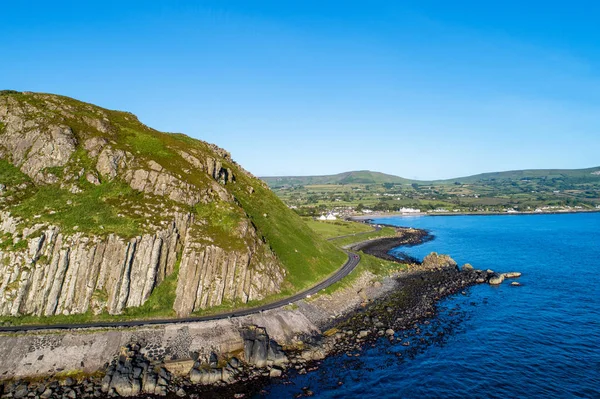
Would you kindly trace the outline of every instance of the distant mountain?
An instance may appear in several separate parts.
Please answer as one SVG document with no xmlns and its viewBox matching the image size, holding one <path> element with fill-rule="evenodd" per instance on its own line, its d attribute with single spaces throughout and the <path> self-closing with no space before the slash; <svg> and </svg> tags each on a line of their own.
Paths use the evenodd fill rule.
<svg viewBox="0 0 600 399">
<path fill-rule="evenodd" d="M 542 178 L 551 179 L 576 179 L 582 181 L 593 181 L 600 180 L 600 167 L 583 169 L 541 169 L 521 170 L 486 173 L 450 179 L 430 181 L 411 180 L 397 176 L 367 170 L 346 172 L 333 175 L 307 176 L 295 176 L 261 177 L 271 188 L 275 187 L 309 185 L 319 185 L 336 184 L 340 185 L 353 184 L 381 184 L 385 183 L 402 184 L 452 184 L 457 182 L 465 184 L 482 183 L 497 181 L 505 181 Z"/>
<path fill-rule="evenodd" d="M 341 185 L 350 184 L 381 184 L 385 183 L 404 184 L 409 184 L 415 181 L 396 176 L 372 171 L 364 170 L 362 171 L 351 171 L 333 175 L 311 176 L 293 176 L 271 177 L 260 177 L 271 187 L 293 186 L 306 185 L 314 185 L 337 184 Z"/>
<path fill-rule="evenodd" d="M 600 167 L 593 168 L 579 169 L 541 169 L 519 170 L 499 172 L 486 173 L 470 176 L 452 179 L 435 181 L 435 183 L 453 183 L 451 182 L 470 183 L 495 181 L 503 181 L 544 178 L 549 179 L 569 179 L 600 180 Z"/>
</svg>

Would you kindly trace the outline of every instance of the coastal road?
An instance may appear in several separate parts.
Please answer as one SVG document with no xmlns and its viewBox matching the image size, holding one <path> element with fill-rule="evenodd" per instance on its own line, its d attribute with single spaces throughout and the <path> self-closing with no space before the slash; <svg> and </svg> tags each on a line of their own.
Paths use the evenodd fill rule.
<svg viewBox="0 0 600 399">
<path fill-rule="evenodd" d="M 98 328 L 127 327 L 131 327 L 148 325 L 169 324 L 209 321 L 225 319 L 235 317 L 245 316 L 277 308 L 288 305 L 311 296 L 339 281 L 348 275 L 357 266 L 360 261 L 360 257 L 357 253 L 343 249 L 348 258 L 344 265 L 331 276 L 314 286 L 306 290 L 289 297 L 267 304 L 252 308 L 242 309 L 225 313 L 204 316 L 169 319 L 158 319 L 129 321 L 99 322 L 76 324 L 31 325 L 15 326 L 0 326 L 0 332 L 19 332 L 44 330 Z M 382 227 L 378 225 L 374 225 L 374 231 L 362 232 L 331 238 L 329 240 L 366 234 L 382 230 Z"/>
<path fill-rule="evenodd" d="M 114 322 L 96 322 L 81 324 L 27 325 L 29 326 L 0 326 L 0 332 L 17 332 L 47 330 L 66 329 L 93 328 L 128 327 L 163 324 L 170 324 L 207 321 L 218 320 L 249 315 L 277 308 L 288 305 L 300 300 L 311 296 L 339 281 L 345 277 L 358 265 L 360 258 L 358 254 L 351 251 L 345 250 L 348 258 L 344 265 L 331 276 L 314 286 L 306 290 L 289 297 L 267 304 L 252 308 L 236 310 L 231 312 L 204 316 L 173 319 L 161 319 Z"/>
</svg>

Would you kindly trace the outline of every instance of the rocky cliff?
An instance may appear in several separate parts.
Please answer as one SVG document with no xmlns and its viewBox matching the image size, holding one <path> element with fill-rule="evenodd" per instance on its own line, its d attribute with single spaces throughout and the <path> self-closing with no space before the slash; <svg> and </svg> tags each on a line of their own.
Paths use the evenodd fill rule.
<svg viewBox="0 0 600 399">
<path fill-rule="evenodd" d="M 172 297 L 169 312 L 181 316 L 213 306 L 258 300 L 294 286 L 293 266 L 305 261 L 309 275 L 316 256 L 330 249 L 308 234 L 297 217 L 281 204 L 263 184 L 235 163 L 227 152 L 213 145 L 178 134 L 161 133 L 141 124 L 133 114 L 105 109 L 57 95 L 0 91 L 0 316 L 102 313 L 119 314 L 130 308 L 144 306 L 163 281 L 176 281 L 160 295 Z M 294 244 L 281 233 L 289 233 L 302 240 L 303 252 L 289 246 Z M 329 256 L 325 271 L 340 266 Z M 154 311 L 165 303 L 157 297 L 155 303 Z"/>
</svg>

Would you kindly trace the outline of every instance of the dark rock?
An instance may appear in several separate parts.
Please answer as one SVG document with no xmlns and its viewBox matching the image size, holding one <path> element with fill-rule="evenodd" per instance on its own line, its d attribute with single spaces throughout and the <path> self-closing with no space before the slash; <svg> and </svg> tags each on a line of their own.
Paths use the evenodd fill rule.
<svg viewBox="0 0 600 399">
<path fill-rule="evenodd" d="M 242 330 L 242 336 L 244 340 L 244 354 L 247 363 L 260 367 L 266 367 L 268 358 L 269 346 L 269 338 L 264 328 L 254 326 L 250 326 Z"/>
<path fill-rule="evenodd" d="M 163 378 L 164 380 L 169 381 L 171 380 L 171 376 L 169 372 L 164 368 L 160 368 L 159 373 L 158 372 L 159 377 Z"/>
<path fill-rule="evenodd" d="M 150 371 L 145 374 L 143 381 L 142 380 L 143 391 L 147 393 L 155 393 L 156 389 L 158 385 L 157 383 L 158 381 L 157 375 L 153 372 Z"/>
<path fill-rule="evenodd" d="M 16 399 L 24 398 L 28 395 L 29 391 L 27 386 L 22 385 L 17 387 L 12 396 L 13 397 Z"/>
<path fill-rule="evenodd" d="M 229 359 L 229 365 L 235 369 L 239 368 L 240 367 L 240 363 L 238 359 L 235 357 L 231 357 L 233 358 Z"/>
<path fill-rule="evenodd" d="M 217 355 L 213 352 L 211 352 L 208 363 L 211 368 L 215 368 L 218 367 L 218 359 Z"/>
</svg>

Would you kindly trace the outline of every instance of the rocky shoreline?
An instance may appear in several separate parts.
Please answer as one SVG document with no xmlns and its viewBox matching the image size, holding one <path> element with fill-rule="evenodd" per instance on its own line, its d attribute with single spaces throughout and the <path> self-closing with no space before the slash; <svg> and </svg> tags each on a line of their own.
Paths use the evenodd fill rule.
<svg viewBox="0 0 600 399">
<path fill-rule="evenodd" d="M 382 283 L 374 283 L 374 290 L 380 292 L 371 299 L 365 297 L 350 310 L 346 309 L 337 317 L 321 318 L 317 324 L 320 332 L 313 331 L 295 336 L 292 344 L 282 346 L 269 336 L 266 328 L 253 325 L 242 327 L 243 349 L 240 353 L 189 353 L 190 360 L 167 363 L 154 355 L 152 347 L 145 342 L 136 342 L 121 348 L 120 352 L 111 362 L 106 364 L 102 372 L 87 376 L 45 379 L 19 379 L 0 382 L 0 398 L 20 398 L 31 397 L 47 399 L 56 398 L 151 397 L 185 397 L 196 398 L 247 397 L 259 392 L 273 378 L 283 378 L 285 382 L 290 375 L 307 373 L 318 369 L 320 361 L 329 355 L 360 356 L 361 349 L 380 338 L 409 347 L 415 344 L 412 340 L 420 332 L 417 323 L 429 320 L 435 315 L 437 302 L 444 297 L 464 291 L 469 286 L 480 283 L 501 283 L 504 278 L 518 277 L 518 273 L 497 274 L 492 271 L 476 270 L 468 264 L 460 268 L 449 256 L 432 253 L 421 262 L 410 262 L 409 271 L 388 278 Z M 355 245 L 354 248 L 381 258 L 400 261 L 387 254 L 389 249 L 402 245 L 416 245 L 434 238 L 427 231 L 413 229 L 400 229 L 398 237 L 377 239 Z M 309 389 L 302 391 L 302 396 L 312 396 Z M 310 303 L 298 306 L 312 307 Z"/>
<path fill-rule="evenodd" d="M 389 225 L 397 230 L 397 236 L 393 237 L 386 237 L 367 241 L 352 245 L 352 250 L 361 251 L 367 254 L 375 256 L 382 259 L 399 263 L 411 264 L 415 265 L 420 263 L 418 260 L 404 253 L 398 253 L 393 256 L 389 254 L 389 251 L 400 246 L 406 247 L 415 246 L 433 240 L 435 237 L 426 230 L 409 228 L 401 228 Z"/>
</svg>

